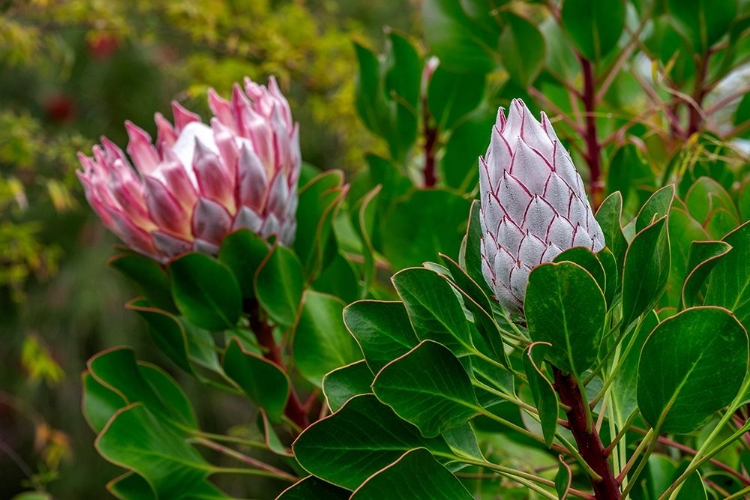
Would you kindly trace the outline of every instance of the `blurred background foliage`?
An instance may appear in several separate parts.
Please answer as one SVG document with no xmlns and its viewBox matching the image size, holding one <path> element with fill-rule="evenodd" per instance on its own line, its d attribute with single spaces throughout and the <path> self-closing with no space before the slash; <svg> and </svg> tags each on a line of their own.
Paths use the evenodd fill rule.
<svg viewBox="0 0 750 500">
<path fill-rule="evenodd" d="M 358 121 L 354 104 L 355 55 L 351 39 L 382 44 L 384 25 L 418 34 L 418 7 L 413 0 L 391 2 L 312 0 L 195 0 L 180 2 L 163 0 L 1 0 L 0 9 L 0 279 L 0 498 L 10 498 L 24 490 L 45 490 L 58 499 L 105 498 L 105 480 L 117 476 L 117 469 L 98 457 L 93 447 L 94 437 L 80 413 L 80 374 L 91 354 L 122 343 L 135 346 L 140 358 L 166 364 L 145 340 L 145 325 L 122 305 L 136 293 L 129 283 L 106 267 L 115 239 L 104 230 L 89 210 L 75 175 L 77 150 L 88 152 L 101 134 L 124 146 L 127 137 L 123 123 L 128 118 L 154 135 L 153 112 L 168 114 L 172 98 L 207 117 L 206 90 L 211 86 L 224 96 L 245 76 L 264 82 L 270 74 L 276 75 L 301 125 L 302 154 L 307 162 L 323 169 L 340 168 L 352 173 L 362 168 L 365 150 L 382 148 Z M 246 418 L 247 408 L 207 397 L 195 404 L 200 417 L 228 425 Z M 188 391 L 196 388 L 190 380 L 175 374 Z"/>
<path fill-rule="evenodd" d="M 207 117 L 206 90 L 212 87 L 225 97 L 245 75 L 262 82 L 275 73 L 300 125 L 303 159 L 321 169 L 344 169 L 351 184 L 347 204 L 354 215 L 376 184 L 384 186 L 376 204 L 372 242 L 383 284 L 397 269 L 435 259 L 437 249 L 455 257 L 477 182 L 476 158 L 486 147 L 497 108 L 520 96 L 535 113 L 548 112 L 598 205 L 609 192 L 622 191 L 626 222 L 657 188 L 675 181 L 680 201 L 670 222 L 673 262 L 685 262 L 691 241 L 720 237 L 750 217 L 748 158 L 750 131 L 750 1 L 723 0 L 712 5 L 709 30 L 702 28 L 694 7 L 710 4 L 705 0 L 571 0 L 561 1 L 447 0 L 0 0 L 0 339 L 0 498 L 10 498 L 22 490 L 45 490 L 58 499 L 107 497 L 103 483 L 119 473 L 92 448 L 94 437 L 80 415 L 80 375 L 89 356 L 121 343 L 135 346 L 138 359 L 170 366 L 146 339 L 145 325 L 122 305 L 137 292 L 105 263 L 115 241 L 89 211 L 75 176 L 77 150 L 87 152 L 101 134 L 124 146 L 126 118 L 154 134 L 153 112 L 168 114 L 172 99 Z M 209 428 L 227 428 L 253 420 L 247 404 L 203 392 L 192 400 L 201 421 Z M 230 493 L 261 496 L 262 482 L 221 485 Z M 202 390 L 193 379 L 171 372 L 190 395 Z M 351 241 L 352 228 L 338 220 L 336 238 Z M 679 290 L 670 284 L 661 305 L 671 308 Z M 686 269 L 673 269 L 671 280 L 679 284 Z M 364 252 L 356 243 L 341 246 L 350 253 Z M 588 4 L 610 5 L 592 12 Z"/>
</svg>

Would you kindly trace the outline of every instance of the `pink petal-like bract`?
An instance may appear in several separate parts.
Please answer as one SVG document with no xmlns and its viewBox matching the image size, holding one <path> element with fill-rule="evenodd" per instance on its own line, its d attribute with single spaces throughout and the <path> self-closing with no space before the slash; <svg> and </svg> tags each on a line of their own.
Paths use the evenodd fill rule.
<svg viewBox="0 0 750 500">
<path fill-rule="evenodd" d="M 298 124 L 294 122 L 288 103 L 272 76 L 267 87 L 245 79 L 244 88 L 236 84 L 231 100 L 224 100 L 211 89 L 209 93 L 209 105 L 213 113 L 210 124 L 203 123 L 198 115 L 173 102 L 174 125 L 157 112 L 155 117 L 157 134 L 156 142 L 142 129 L 129 122 L 125 124 L 130 138 L 127 148 L 128 155 L 106 138 L 102 138 L 102 145 L 93 147 L 93 158 L 79 154 L 82 169 L 78 173 L 89 202 L 104 224 L 133 249 L 163 263 L 184 252 L 193 251 L 216 253 L 225 234 L 241 228 L 249 228 L 264 238 L 274 234 L 284 246 L 293 242 L 296 227 L 297 187 L 301 165 Z"/>
</svg>

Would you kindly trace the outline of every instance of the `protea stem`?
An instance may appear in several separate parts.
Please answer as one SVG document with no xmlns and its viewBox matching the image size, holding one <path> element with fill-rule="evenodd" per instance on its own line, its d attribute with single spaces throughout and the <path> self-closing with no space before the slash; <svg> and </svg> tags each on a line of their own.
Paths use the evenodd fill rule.
<svg viewBox="0 0 750 500">
<path fill-rule="evenodd" d="M 264 349 L 264 357 L 278 366 L 285 372 L 288 371 L 283 359 L 281 351 L 273 336 L 273 329 L 271 325 L 261 317 L 261 310 L 257 301 L 253 299 L 246 302 L 245 310 L 250 315 L 250 327 L 255 334 L 259 343 Z M 293 386 L 290 386 L 290 392 L 285 409 L 284 414 L 296 425 L 302 430 L 309 426 L 309 420 L 306 411 L 299 398 Z"/>
<path fill-rule="evenodd" d="M 601 174 L 601 146 L 598 140 L 595 112 L 596 110 L 596 89 L 592 63 L 582 56 L 579 56 L 582 68 L 583 76 L 583 86 L 582 99 L 585 110 L 585 128 L 586 160 L 589 166 L 590 172 L 591 197 L 595 211 L 602 201 L 601 196 L 602 187 Z"/>
<path fill-rule="evenodd" d="M 427 105 L 426 98 L 425 98 L 422 105 L 423 111 L 423 133 L 425 141 L 424 148 L 424 167 L 423 171 L 424 179 L 424 187 L 428 188 L 433 187 L 437 184 L 436 165 L 436 154 L 438 135 L 438 128 L 432 125 L 432 118 Z"/>
<path fill-rule="evenodd" d="M 609 464 L 607 453 L 595 428 L 589 424 L 587 412 L 587 404 L 579 388 L 577 380 L 571 374 L 566 374 L 557 368 L 553 367 L 555 382 L 554 386 L 560 397 L 560 401 L 570 409 L 566 411 L 570 430 L 574 437 L 580 453 L 583 459 L 600 478 L 590 478 L 596 500 L 619 500 L 621 496 L 618 483 Z"/>
</svg>

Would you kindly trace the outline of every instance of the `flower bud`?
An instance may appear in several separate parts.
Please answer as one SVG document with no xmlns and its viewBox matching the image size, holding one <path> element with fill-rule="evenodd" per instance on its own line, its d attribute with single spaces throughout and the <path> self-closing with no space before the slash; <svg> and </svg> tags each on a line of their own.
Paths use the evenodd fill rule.
<svg viewBox="0 0 750 500">
<path fill-rule="evenodd" d="M 604 236 L 588 202 L 582 181 L 568 153 L 558 139 L 546 115 L 541 113 L 541 123 L 534 118 L 520 99 L 514 99 L 511 104 L 507 120 L 501 107 L 492 133 L 491 142 L 485 157 L 479 159 L 481 203 L 480 220 L 483 234 L 481 246 L 483 276 L 499 301 L 509 312 L 522 314 L 526 288 L 530 271 L 542 263 L 551 261 L 563 251 L 571 247 L 582 246 L 596 252 L 605 246 Z"/>
<path fill-rule="evenodd" d="M 210 89 L 208 101 L 213 114 L 210 125 L 202 123 L 200 117 L 173 101 L 174 126 L 160 114 L 156 113 L 157 137 L 155 144 L 145 131 L 127 121 L 126 126 L 130 140 L 127 149 L 129 158 L 115 145 L 105 138 L 93 150 L 93 158 L 78 153 L 83 170 L 78 172 L 90 205 L 108 228 L 135 250 L 163 263 L 183 252 L 195 251 L 216 254 L 225 234 L 241 228 L 247 228 L 264 237 L 275 234 L 281 244 L 290 245 L 293 241 L 296 227 L 297 187 L 301 165 L 297 122 L 293 122 L 289 105 L 272 77 L 267 88 L 246 79 L 244 91 L 236 84 L 230 101 L 224 100 Z"/>
</svg>

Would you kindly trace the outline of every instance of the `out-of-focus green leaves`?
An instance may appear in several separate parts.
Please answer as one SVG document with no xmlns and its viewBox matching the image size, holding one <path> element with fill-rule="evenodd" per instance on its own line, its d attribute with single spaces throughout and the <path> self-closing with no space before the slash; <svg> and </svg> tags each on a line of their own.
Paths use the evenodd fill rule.
<svg viewBox="0 0 750 500">
<path fill-rule="evenodd" d="M 696 0 L 669 0 L 668 7 L 675 27 L 697 52 L 705 53 L 709 48 L 725 36 L 737 13 L 737 0 L 722 0 L 718 1 Z"/>
<path fill-rule="evenodd" d="M 439 189 L 424 190 L 418 189 L 394 205 L 383 223 L 382 233 L 389 236 L 383 240 L 383 252 L 396 270 L 420 264 L 429 260 L 437 260 L 439 251 L 453 256 L 458 253 L 466 219 L 471 203 L 465 198 L 453 192 Z"/>
<path fill-rule="evenodd" d="M 501 50 L 503 67 L 507 70 L 512 80 L 523 88 L 528 87 L 540 73 L 545 59 L 545 40 L 536 25 L 523 17 L 512 13 L 509 13 L 501 17 L 504 24 L 499 40 L 499 46 Z"/>
<path fill-rule="evenodd" d="M 460 73 L 447 70 L 439 64 L 430 78 L 427 91 L 427 101 L 430 113 L 435 120 L 439 130 L 449 130 L 463 117 L 478 106 L 482 100 L 486 82 L 486 76 L 482 73 Z"/>
<path fill-rule="evenodd" d="M 400 162 L 404 161 L 417 136 L 419 97 L 422 68 L 421 60 L 411 42 L 404 36 L 395 32 L 389 32 L 385 58 L 380 60 L 376 54 L 361 43 L 355 41 L 355 49 L 359 63 L 359 73 L 357 81 L 356 102 L 357 110 L 365 125 L 374 133 L 386 141 L 393 159 Z"/>
<path fill-rule="evenodd" d="M 467 2 L 457 2 L 453 0 L 425 0 L 422 5 L 422 21 L 425 27 L 425 35 L 430 48 L 449 69 L 465 72 L 488 72 L 496 68 L 499 30 L 494 21 L 490 3 L 483 0 Z M 469 6 L 472 17 L 464 9 Z"/>
<path fill-rule="evenodd" d="M 591 61 L 598 61 L 604 58 L 616 45 L 624 28 L 626 13 L 625 3 L 619 0 L 564 0 L 561 15 L 563 25 L 575 45 L 585 58 Z"/>
</svg>

